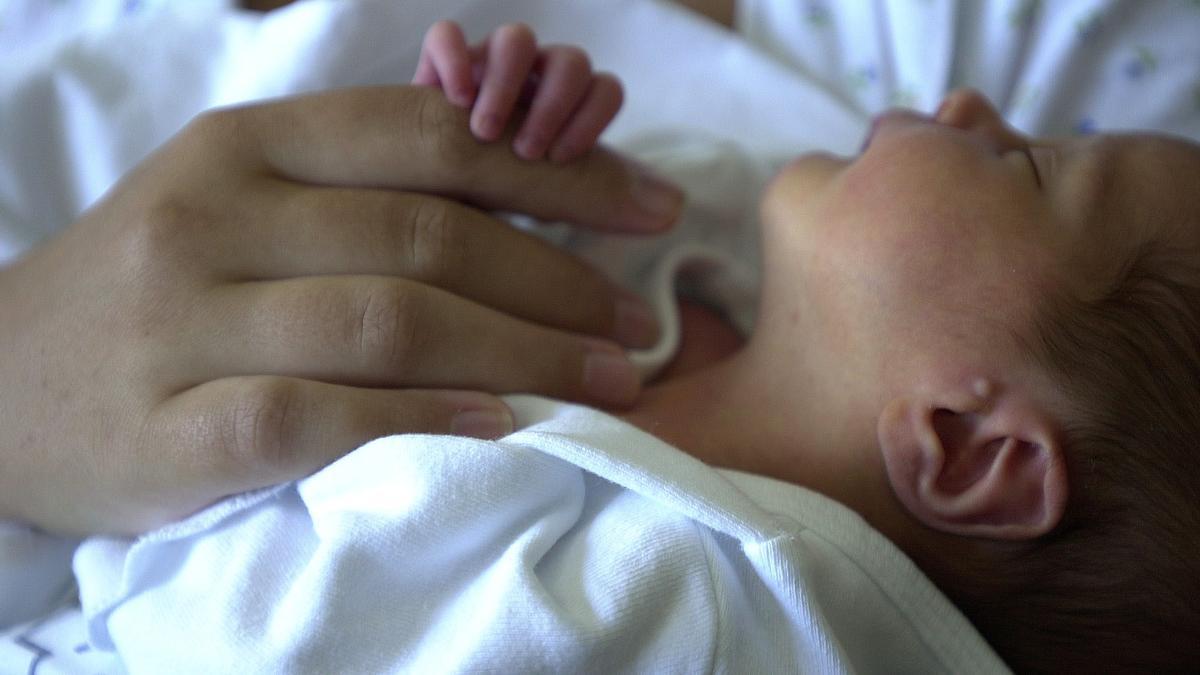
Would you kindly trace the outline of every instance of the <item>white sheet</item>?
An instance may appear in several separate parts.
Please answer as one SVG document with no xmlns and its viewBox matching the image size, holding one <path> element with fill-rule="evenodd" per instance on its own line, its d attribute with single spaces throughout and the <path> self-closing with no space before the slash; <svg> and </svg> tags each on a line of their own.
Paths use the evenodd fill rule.
<svg viewBox="0 0 1200 675">
<path fill-rule="evenodd" d="M 856 110 L 874 112 L 895 104 L 933 112 L 945 92 L 961 85 L 977 88 L 994 101 L 1012 124 L 1033 134 L 1056 135 L 1127 129 L 1154 129 L 1200 140 L 1200 12 L 1200 4 L 1188 1 L 1098 0 L 981 0 L 977 2 L 952 2 L 948 0 L 878 0 L 850 2 L 827 0 L 753 0 L 740 4 L 739 23 L 750 38 L 783 63 L 816 79 Z"/>
</svg>

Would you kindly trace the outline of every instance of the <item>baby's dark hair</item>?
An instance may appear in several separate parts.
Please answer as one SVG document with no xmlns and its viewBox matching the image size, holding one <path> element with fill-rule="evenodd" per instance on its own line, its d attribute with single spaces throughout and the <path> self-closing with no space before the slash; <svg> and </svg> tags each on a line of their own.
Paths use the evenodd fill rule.
<svg viewBox="0 0 1200 675">
<path fill-rule="evenodd" d="M 971 542 L 963 559 L 939 561 L 934 555 L 920 562 L 1005 659 L 1017 672 L 1200 672 L 1200 252 L 1145 247 L 1104 294 L 1094 299 L 1059 299 L 1048 303 L 1027 347 L 1074 403 L 1062 440 L 1068 466 L 1069 500 L 1062 523 L 1050 534 L 1030 542 Z"/>
</svg>

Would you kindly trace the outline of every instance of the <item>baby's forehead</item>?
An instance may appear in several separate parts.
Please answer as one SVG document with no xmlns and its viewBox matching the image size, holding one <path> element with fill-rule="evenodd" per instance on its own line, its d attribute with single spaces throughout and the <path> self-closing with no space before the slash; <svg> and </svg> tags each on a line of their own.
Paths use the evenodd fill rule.
<svg viewBox="0 0 1200 675">
<path fill-rule="evenodd" d="M 1157 134 L 1128 134 L 1110 137 L 1116 150 L 1109 155 L 1111 161 L 1120 163 L 1120 176 L 1127 181 L 1125 196 L 1150 206 L 1156 205 L 1165 207 L 1186 208 L 1194 214 L 1200 206 L 1200 144 L 1183 138 Z"/>
<path fill-rule="evenodd" d="M 1095 157 L 1091 163 L 1093 185 L 1090 194 L 1093 218 L 1107 222 L 1123 240 L 1130 237 L 1200 249 L 1200 145 L 1187 139 L 1159 134 L 1123 134 L 1098 137 L 1091 141 Z"/>
<path fill-rule="evenodd" d="M 1170 254 L 1169 258 L 1200 261 L 1200 153 L 1200 144 L 1160 134 L 1096 135 L 1064 142 L 1057 145 L 1053 199 L 1065 219 L 1059 221 L 1066 255 L 1072 264 L 1061 270 L 1083 298 L 1105 293 L 1136 263 L 1145 262 L 1147 253 Z"/>
</svg>

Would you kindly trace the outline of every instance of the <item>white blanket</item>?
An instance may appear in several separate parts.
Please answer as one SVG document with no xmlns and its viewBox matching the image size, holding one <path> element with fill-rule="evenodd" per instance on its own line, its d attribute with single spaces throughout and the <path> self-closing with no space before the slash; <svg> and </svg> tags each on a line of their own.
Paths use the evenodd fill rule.
<svg viewBox="0 0 1200 675">
<path fill-rule="evenodd" d="M 715 470 L 630 425 L 590 409 L 529 397 L 508 397 L 523 430 L 495 442 L 443 436 L 409 435 L 378 439 L 302 482 L 236 498 L 138 541 L 90 540 L 76 557 L 92 645 L 118 651 L 132 672 L 516 672 L 951 673 L 1004 672 L 1003 666 L 970 625 L 903 554 L 850 510 L 811 491 L 753 475 Z"/>
<path fill-rule="evenodd" d="M 711 173 L 679 157 L 705 157 L 698 143 L 732 141 L 759 158 L 743 170 L 727 162 L 725 189 L 695 191 L 699 205 L 669 245 L 654 244 L 631 258 L 612 255 L 626 244 L 575 235 L 566 242 L 601 259 L 625 261 L 610 268 L 616 276 L 649 278 L 650 262 L 680 239 L 705 231 L 704 214 L 737 227 L 724 234 L 745 269 L 698 290 L 748 325 L 752 319 L 753 219 L 745 217 L 764 174 L 785 156 L 814 147 L 852 153 L 871 113 L 890 103 L 907 103 L 930 111 L 951 84 L 972 83 L 997 100 L 1010 119 L 1027 130 L 1051 132 L 1149 126 L 1200 138 L 1200 10 L 1194 3 L 1088 2 L 1004 2 L 956 4 L 941 0 L 852 3 L 744 0 L 738 15 L 740 37 L 649 0 L 579 2 L 448 0 L 415 2 L 308 2 L 264 18 L 228 10 L 217 0 L 158 7 L 166 2 L 59 2 L 37 31 L 25 32 L 18 20 L 39 9 L 39 2 L 0 2 L 0 261 L 64 226 L 143 156 L 204 107 L 338 85 L 405 81 L 412 72 L 422 32 L 436 18 L 457 18 L 475 38 L 504 20 L 525 19 L 547 40 L 587 46 L 598 66 L 618 72 L 626 81 L 628 104 L 607 138 L 691 185 Z M 12 528 L 0 531 L 0 627 L 48 604 L 68 574 L 62 552 L 71 545 Z M 0 639 L 0 671 L 67 668 L 97 654 L 82 641 L 78 613 L 69 612 L 17 627 Z M 139 573 L 123 556 L 130 543 L 100 541 L 84 549 L 109 553 L 79 558 L 97 646 L 107 646 L 122 613 L 95 599 L 112 600 L 122 587 L 112 579 Z M 936 632 L 959 621 L 953 608 L 931 601 L 897 607 L 913 626 L 926 621 L 920 607 L 938 606 L 949 624 L 911 630 L 936 636 L 921 657 L 953 670 L 989 663 L 973 631 L 950 629 L 943 645 Z M 811 631 L 783 645 L 820 657 L 858 668 L 872 655 L 842 644 L 837 621 L 809 616 Z M 686 134 L 687 153 L 673 152 L 661 140 L 647 144 L 647 132 L 666 127 Z M 264 597 L 255 626 L 287 625 L 283 607 Z M 324 609 L 315 598 L 289 600 L 313 610 L 306 632 L 345 625 L 321 623 Z M 821 526 L 773 502 L 775 513 L 820 532 Z M 269 550 L 250 541 L 244 570 L 263 569 L 251 554 Z M 129 643 L 129 658 L 169 646 Z M 41 46 L 18 50 L 13 46 L 34 35 L 48 36 Z M 449 476 L 435 488 L 460 497 L 463 491 Z M 585 482 L 608 474 L 575 464 Z M 887 554 L 880 563 L 906 570 L 902 556 Z M 655 467 L 644 467 L 643 481 L 665 480 Z M 120 668 L 119 660 L 88 663 L 87 669 Z M 795 608 L 850 611 L 796 600 Z M 704 486 L 676 482 L 678 497 Z M 931 585 L 897 577 L 939 599 Z M 59 20 L 73 12 L 91 17 L 82 24 Z M 855 566 L 860 547 L 838 554 Z M 579 569 L 607 569 L 602 556 Z M 652 366 L 668 354 L 670 345 L 648 358 Z M 838 516 L 834 529 L 858 532 Z M 820 499 L 790 487 L 801 501 Z M 649 509 L 653 518 L 679 517 Z M 688 652 L 662 647 L 680 659 Z M 324 472 L 309 480 L 329 484 Z M 742 194 L 728 191 L 741 180 Z"/>
</svg>

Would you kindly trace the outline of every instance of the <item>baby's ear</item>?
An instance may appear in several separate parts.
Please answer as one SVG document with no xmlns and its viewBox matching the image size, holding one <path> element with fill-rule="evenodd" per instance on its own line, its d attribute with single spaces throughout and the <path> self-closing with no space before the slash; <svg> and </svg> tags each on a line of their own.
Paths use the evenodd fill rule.
<svg viewBox="0 0 1200 675">
<path fill-rule="evenodd" d="M 1068 485 L 1062 449 L 1049 419 L 1027 398 L 1011 392 L 996 392 L 989 382 L 981 381 L 934 396 L 918 395 L 897 397 L 886 406 L 878 421 L 878 437 L 889 481 L 896 495 L 909 512 L 925 525 L 948 533 L 999 539 L 1032 539 L 1050 531 L 1060 522 L 1065 508 Z"/>
</svg>

